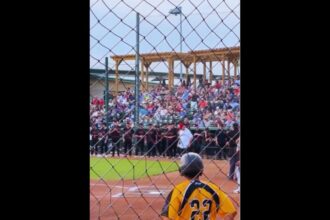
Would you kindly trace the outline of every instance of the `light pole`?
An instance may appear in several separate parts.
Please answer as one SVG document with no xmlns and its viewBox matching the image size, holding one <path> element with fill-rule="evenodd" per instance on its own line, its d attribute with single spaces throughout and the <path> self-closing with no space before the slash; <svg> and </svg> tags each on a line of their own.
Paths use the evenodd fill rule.
<svg viewBox="0 0 330 220">
<path fill-rule="evenodd" d="M 180 6 L 176 6 L 175 8 L 169 11 L 169 13 L 175 15 L 175 16 L 179 14 L 180 16 L 180 34 L 179 32 L 180 36 L 180 53 L 182 53 L 182 43 L 183 39 L 182 34 L 182 7 Z M 180 81 L 182 81 L 182 63 L 180 60 Z"/>
</svg>

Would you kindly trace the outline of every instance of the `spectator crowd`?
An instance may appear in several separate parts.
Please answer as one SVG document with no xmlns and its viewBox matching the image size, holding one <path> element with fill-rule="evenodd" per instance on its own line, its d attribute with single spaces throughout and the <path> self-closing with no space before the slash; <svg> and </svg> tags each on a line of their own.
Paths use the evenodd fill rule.
<svg viewBox="0 0 330 220">
<path fill-rule="evenodd" d="M 195 90 L 188 80 L 188 84 L 183 80 L 180 85 L 171 90 L 164 84 L 160 84 L 145 92 L 139 93 L 139 125 L 136 129 L 134 125 L 135 94 L 129 87 L 125 91 L 121 92 L 116 96 L 109 94 L 109 106 L 108 115 L 106 115 L 105 108 L 105 103 L 103 99 L 93 98 L 90 105 L 90 150 L 92 155 L 100 156 L 109 154 L 114 155 L 132 156 L 133 150 L 136 156 L 146 155 L 150 157 L 158 156 L 169 157 L 176 157 L 187 151 L 199 152 L 203 157 L 221 159 L 226 159 L 235 153 L 236 149 L 236 140 L 239 136 L 240 112 L 240 79 L 235 80 L 226 80 L 224 85 L 218 79 L 211 83 L 201 80 Z M 181 139 L 188 143 L 183 149 Z M 190 137 L 189 132 L 191 132 L 192 136 L 191 140 L 183 135 Z M 106 125 L 106 116 L 110 124 Z"/>
</svg>

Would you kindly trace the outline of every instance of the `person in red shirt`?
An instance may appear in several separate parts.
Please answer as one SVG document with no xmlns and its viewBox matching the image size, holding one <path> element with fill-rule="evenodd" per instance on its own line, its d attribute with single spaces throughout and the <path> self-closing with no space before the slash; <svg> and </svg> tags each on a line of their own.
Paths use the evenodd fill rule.
<svg viewBox="0 0 330 220">
<path fill-rule="evenodd" d="M 103 99 L 99 99 L 98 101 L 98 105 L 101 106 L 105 105 L 104 104 L 104 100 Z"/>
<path fill-rule="evenodd" d="M 238 87 L 234 89 L 234 93 L 237 97 L 240 93 L 240 88 Z"/>
<path fill-rule="evenodd" d="M 234 114 L 230 108 L 228 111 L 227 109 L 227 113 L 226 120 L 233 120 L 234 118 Z"/>
<path fill-rule="evenodd" d="M 199 106 L 202 110 L 203 109 L 207 106 L 207 102 L 203 99 L 199 102 Z"/>
<path fill-rule="evenodd" d="M 216 80 L 215 88 L 219 90 L 221 87 L 221 82 L 220 84 L 219 80 Z"/>
<path fill-rule="evenodd" d="M 97 105 L 98 103 L 98 98 L 96 97 L 94 97 L 92 101 L 93 106 L 94 105 Z"/>
</svg>

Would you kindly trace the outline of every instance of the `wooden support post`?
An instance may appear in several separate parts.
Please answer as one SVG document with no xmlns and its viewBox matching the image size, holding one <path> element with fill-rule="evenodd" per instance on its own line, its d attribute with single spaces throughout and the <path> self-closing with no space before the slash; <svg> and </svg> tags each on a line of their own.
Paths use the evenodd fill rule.
<svg viewBox="0 0 330 220">
<path fill-rule="evenodd" d="M 171 76 L 170 71 L 169 69 L 168 78 L 168 87 L 170 90 L 171 80 Z M 170 68 L 170 67 L 169 66 L 169 68 Z"/>
<path fill-rule="evenodd" d="M 208 83 L 212 84 L 213 76 L 212 63 L 212 61 L 210 61 L 210 65 L 209 76 L 210 82 Z"/>
<path fill-rule="evenodd" d="M 145 63 L 146 71 L 146 90 L 149 91 L 148 87 L 149 88 L 148 77 L 149 73 L 148 75 L 149 71 L 148 72 L 150 64 L 149 63 Z"/>
<path fill-rule="evenodd" d="M 223 62 L 225 62 L 224 58 L 221 62 L 222 66 L 222 85 L 224 85 L 225 81 L 225 63 Z"/>
<path fill-rule="evenodd" d="M 175 60 L 171 59 L 171 68 L 172 66 L 171 71 L 171 87 L 173 90 L 174 86 L 174 61 Z"/>
<path fill-rule="evenodd" d="M 203 82 L 205 82 L 206 78 L 206 62 L 203 62 Z"/>
<path fill-rule="evenodd" d="M 230 80 L 230 60 L 227 60 L 227 68 L 228 80 Z"/>
<path fill-rule="evenodd" d="M 168 60 L 168 88 L 170 89 L 171 74 L 171 63 L 169 58 Z"/>
<path fill-rule="evenodd" d="M 236 60 L 233 62 L 234 66 L 234 80 L 237 80 L 237 68 L 236 70 L 237 66 L 237 60 Z"/>
<path fill-rule="evenodd" d="M 194 76 L 194 88 L 196 91 L 196 59 L 197 61 L 196 56 L 194 56 L 193 59 L 194 68 L 193 72 Z"/>
<path fill-rule="evenodd" d="M 186 69 L 186 77 L 185 78 L 186 84 L 187 86 L 189 75 L 189 68 L 191 64 L 191 62 L 187 61 L 183 63 L 185 64 L 184 65 Z"/>
<path fill-rule="evenodd" d="M 171 91 L 172 88 L 172 82 L 173 66 L 173 60 L 172 58 L 168 58 L 168 69 L 169 67 L 168 72 L 168 86 Z"/>
</svg>

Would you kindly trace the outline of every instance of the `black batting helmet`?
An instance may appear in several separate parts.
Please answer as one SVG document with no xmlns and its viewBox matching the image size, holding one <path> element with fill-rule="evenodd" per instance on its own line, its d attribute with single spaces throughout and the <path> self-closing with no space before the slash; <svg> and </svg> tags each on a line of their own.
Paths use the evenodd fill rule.
<svg viewBox="0 0 330 220">
<path fill-rule="evenodd" d="M 187 176 L 185 177 L 193 178 L 202 174 L 204 168 L 202 159 L 199 154 L 191 152 L 184 154 L 181 159 L 180 164 L 179 171 L 182 176 Z"/>
</svg>

